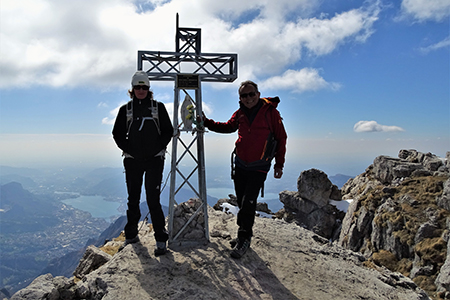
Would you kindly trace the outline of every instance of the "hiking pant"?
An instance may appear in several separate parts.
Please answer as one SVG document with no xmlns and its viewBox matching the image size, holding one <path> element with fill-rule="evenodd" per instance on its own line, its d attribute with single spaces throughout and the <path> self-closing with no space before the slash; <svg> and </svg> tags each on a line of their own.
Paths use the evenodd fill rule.
<svg viewBox="0 0 450 300">
<path fill-rule="evenodd" d="M 258 171 L 247 171 L 241 168 L 237 167 L 235 168 L 234 183 L 239 210 L 237 217 L 237 225 L 239 226 L 238 233 L 238 238 L 241 240 L 251 238 L 253 234 L 252 228 L 254 223 L 256 210 L 257 200 L 260 190 L 267 176 L 267 173 Z"/>
<path fill-rule="evenodd" d="M 127 223 L 125 227 L 125 235 L 126 239 L 132 239 L 138 235 L 138 225 L 141 215 L 139 205 L 144 175 L 145 177 L 145 189 L 147 204 L 149 209 L 151 220 L 155 234 L 156 241 L 164 242 L 168 240 L 168 234 L 165 228 L 165 217 L 160 202 L 160 191 L 162 180 L 162 176 L 164 165 L 164 158 L 160 156 L 145 160 L 138 160 L 131 158 L 125 158 L 124 163 L 126 178 L 126 182 L 128 193 Z"/>
</svg>

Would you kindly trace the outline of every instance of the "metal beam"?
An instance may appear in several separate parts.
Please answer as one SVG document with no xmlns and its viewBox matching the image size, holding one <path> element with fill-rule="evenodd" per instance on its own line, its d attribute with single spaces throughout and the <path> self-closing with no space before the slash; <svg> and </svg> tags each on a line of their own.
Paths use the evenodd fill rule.
<svg viewBox="0 0 450 300">
<path fill-rule="evenodd" d="M 172 142 L 170 190 L 169 207 L 169 243 L 184 243 L 178 239 L 182 232 L 199 212 L 203 212 L 205 221 L 204 228 L 205 239 L 209 241 L 208 209 L 206 186 L 206 172 L 204 150 L 204 128 L 200 127 L 188 130 L 179 130 L 180 89 L 175 84 L 174 93 L 174 105 L 173 118 L 174 136 Z M 194 74 L 198 76 L 199 84 L 193 88 L 195 92 L 195 111 L 200 115 L 203 110 L 202 101 L 201 82 L 233 82 L 237 77 L 238 63 L 237 54 L 215 53 L 201 53 L 201 29 L 195 28 L 180 28 L 177 13 L 176 20 L 175 52 L 155 51 L 138 51 L 138 60 L 137 69 L 145 71 L 151 81 L 172 81 L 177 82 L 177 76 L 184 74 Z M 176 203 L 175 196 L 186 183 L 203 203 L 200 207 L 175 236 L 173 232 L 174 210 Z M 185 157 L 187 153 L 197 165 L 193 169 L 188 176 L 184 175 L 178 166 Z M 181 138 L 181 131 L 189 131 L 196 136 L 188 146 Z M 198 190 L 189 181 L 196 171 L 198 175 Z M 184 147 L 184 151 L 178 156 L 178 143 Z M 196 142 L 197 150 L 197 158 L 191 149 Z M 177 189 L 177 174 L 183 179 Z"/>
</svg>

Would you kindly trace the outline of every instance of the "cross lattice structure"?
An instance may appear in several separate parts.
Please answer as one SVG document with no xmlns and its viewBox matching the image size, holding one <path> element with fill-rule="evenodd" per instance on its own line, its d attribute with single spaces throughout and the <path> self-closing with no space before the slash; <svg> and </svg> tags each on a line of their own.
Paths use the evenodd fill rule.
<svg viewBox="0 0 450 300">
<path fill-rule="evenodd" d="M 180 128 L 186 120 L 179 122 L 180 98 L 180 91 L 184 91 L 186 97 L 193 101 L 187 90 L 195 90 L 195 111 L 202 117 L 202 103 L 201 82 L 233 82 L 237 77 L 237 54 L 211 53 L 201 53 L 201 28 L 185 28 L 179 27 L 179 17 L 177 13 L 176 22 L 175 52 L 151 51 L 138 51 L 138 64 L 137 69 L 145 71 L 148 75 L 150 81 L 175 81 L 173 113 L 173 126 L 175 130 L 172 145 L 169 208 L 169 220 L 168 224 L 169 234 L 169 245 L 173 244 L 198 243 L 198 239 L 194 241 L 181 238 L 183 232 L 199 213 L 203 212 L 204 218 L 204 233 L 203 240 L 209 241 L 205 163 L 204 138 L 204 128 L 201 123 L 192 129 L 186 126 L 182 130 Z M 202 204 L 178 232 L 173 232 L 174 226 L 174 210 L 177 205 L 175 195 L 187 184 L 200 200 Z M 189 174 L 185 175 L 181 169 L 182 161 L 188 157 L 192 159 L 195 165 Z M 180 131 L 190 132 L 192 137 L 191 143 L 186 143 L 181 137 Z M 192 184 L 194 172 L 197 172 L 198 178 L 197 184 Z M 178 145 L 182 146 L 183 150 L 178 153 Z M 196 144 L 197 154 L 192 150 Z M 181 184 L 176 178 L 181 178 Z"/>
</svg>

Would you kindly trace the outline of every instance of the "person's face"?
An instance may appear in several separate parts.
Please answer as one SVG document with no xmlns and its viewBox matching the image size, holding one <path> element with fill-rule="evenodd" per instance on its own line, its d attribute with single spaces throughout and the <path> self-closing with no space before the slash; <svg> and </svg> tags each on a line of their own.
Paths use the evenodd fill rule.
<svg viewBox="0 0 450 300">
<path fill-rule="evenodd" d="M 251 85 L 246 85 L 239 90 L 239 97 L 241 101 L 244 105 L 246 107 L 249 109 L 253 108 L 258 102 L 259 101 L 260 93 L 256 91 L 255 87 Z"/>
<path fill-rule="evenodd" d="M 148 86 L 144 85 L 137 85 L 139 86 L 134 86 L 133 89 L 135 96 L 137 99 L 142 100 L 146 98 L 148 94 L 149 88 Z"/>
</svg>

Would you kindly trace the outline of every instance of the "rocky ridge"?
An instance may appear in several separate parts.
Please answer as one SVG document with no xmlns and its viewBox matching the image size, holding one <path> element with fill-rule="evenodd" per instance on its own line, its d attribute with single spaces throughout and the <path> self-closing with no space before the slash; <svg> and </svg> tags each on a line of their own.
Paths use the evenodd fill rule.
<svg viewBox="0 0 450 300">
<path fill-rule="evenodd" d="M 336 245 L 306 229 L 277 219 L 257 218 L 251 248 L 241 260 L 235 260 L 230 257 L 229 238 L 237 229 L 235 216 L 209 209 L 209 220 L 211 231 L 210 242 L 193 247 L 172 248 L 165 256 L 153 257 L 155 243 L 151 231 L 146 225 L 140 233 L 141 243 L 129 245 L 122 251 L 112 256 L 92 246 L 88 248 L 75 274 L 82 279 L 77 282 L 64 277 L 53 277 L 49 274 L 40 276 L 27 288 L 16 293 L 11 299 L 174 299 L 360 299 L 428 299 L 427 294 L 408 278 L 398 273 L 394 273 L 384 268 L 372 269 L 364 266 L 365 256 Z M 122 242 L 112 241 L 104 246 L 111 249 L 119 246 Z"/>
<path fill-rule="evenodd" d="M 353 199 L 342 224 L 338 243 L 345 248 L 362 253 L 372 263 L 384 266 L 411 278 L 414 282 L 427 291 L 429 295 L 436 299 L 450 299 L 450 244 L 449 240 L 450 230 L 450 181 L 449 177 L 450 159 L 450 152 L 447 152 L 446 162 L 431 153 L 424 154 L 414 150 L 401 150 L 398 158 L 382 156 L 377 157 L 364 173 L 348 181 L 342 188 L 343 199 Z"/>
<path fill-rule="evenodd" d="M 153 258 L 154 239 L 148 226 L 140 232 L 141 242 L 127 247 L 120 253 L 114 254 L 122 242 L 112 241 L 101 248 L 89 247 L 74 274 L 82 280 L 54 277 L 49 274 L 39 277 L 27 288 L 17 293 L 10 299 L 152 299 L 429 299 L 423 288 L 434 299 L 449 299 L 450 262 L 448 258 L 449 214 L 449 153 L 447 153 L 447 164 L 432 154 L 425 154 L 412 150 L 401 150 L 398 159 L 383 156 L 377 157 L 364 173 L 348 181 L 340 191 L 331 183 L 323 172 L 314 169 L 303 171 L 298 180 L 298 192 L 280 192 L 280 199 L 285 205 L 284 209 L 276 214 L 279 219 L 257 218 L 251 249 L 240 261 L 230 258 L 228 241 L 237 230 L 235 215 L 209 209 L 210 242 L 191 247 L 173 247 L 166 256 Z M 345 217 L 329 200 L 353 199 Z M 190 199 L 184 206 L 191 206 L 194 200 Z"/>
</svg>

